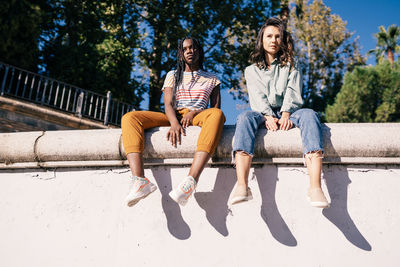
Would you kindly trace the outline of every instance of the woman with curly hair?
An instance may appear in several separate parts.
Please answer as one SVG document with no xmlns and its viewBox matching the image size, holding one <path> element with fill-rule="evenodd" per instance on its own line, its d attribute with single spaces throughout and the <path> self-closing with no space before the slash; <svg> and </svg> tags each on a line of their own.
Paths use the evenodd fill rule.
<svg viewBox="0 0 400 267">
<path fill-rule="evenodd" d="M 266 127 L 268 131 L 288 130 L 295 126 L 300 128 L 305 161 L 310 177 L 310 185 L 307 195 L 312 206 L 323 208 L 328 208 L 329 204 L 321 188 L 321 177 L 323 145 L 320 120 L 316 112 L 310 109 L 301 108 L 303 104 L 302 95 L 302 79 L 301 74 L 294 63 L 293 52 L 293 41 L 290 35 L 286 30 L 283 21 L 277 18 L 269 18 L 259 31 L 255 49 L 251 56 L 252 64 L 245 69 L 245 76 L 251 110 L 241 113 L 237 118 L 232 156 L 236 166 L 237 182 L 234 193 L 231 199 L 231 205 L 252 199 L 252 194 L 248 184 L 248 177 L 254 151 L 254 144 L 257 131 L 259 127 Z"/>
</svg>

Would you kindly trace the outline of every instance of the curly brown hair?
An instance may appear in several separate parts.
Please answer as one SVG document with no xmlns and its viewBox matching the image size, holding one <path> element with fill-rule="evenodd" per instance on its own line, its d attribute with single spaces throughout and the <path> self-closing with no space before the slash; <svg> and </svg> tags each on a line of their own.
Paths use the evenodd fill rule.
<svg viewBox="0 0 400 267">
<path fill-rule="evenodd" d="M 284 23 L 280 18 L 273 17 L 266 20 L 266 21 L 259 31 L 254 51 L 250 54 L 251 62 L 256 63 L 259 68 L 267 67 L 268 65 L 265 59 L 265 51 L 263 46 L 263 42 L 264 32 L 265 28 L 269 26 L 273 26 L 278 28 L 282 37 L 282 40 L 280 45 L 280 49 L 277 54 L 277 58 L 279 61 L 281 66 L 287 65 L 288 63 L 293 67 L 294 59 L 294 47 L 293 40 L 289 32 L 286 31 L 286 27 Z"/>
</svg>

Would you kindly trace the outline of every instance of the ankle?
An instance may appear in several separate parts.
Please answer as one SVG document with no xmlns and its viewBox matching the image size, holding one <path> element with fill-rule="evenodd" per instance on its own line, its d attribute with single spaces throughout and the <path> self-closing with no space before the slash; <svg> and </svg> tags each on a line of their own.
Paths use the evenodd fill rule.
<svg viewBox="0 0 400 267">
<path fill-rule="evenodd" d="M 131 174 L 131 178 L 134 179 L 146 178 L 145 177 L 144 175 L 137 175 Z"/>
<path fill-rule="evenodd" d="M 197 185 L 197 181 L 193 176 L 189 175 L 182 181 L 182 183 L 187 182 L 192 183 L 195 188 Z"/>
<path fill-rule="evenodd" d="M 146 183 L 150 182 L 149 179 L 148 179 L 145 177 L 135 176 L 133 176 L 131 177 L 134 182 L 142 183 Z"/>
<path fill-rule="evenodd" d="M 248 184 L 244 182 L 237 182 L 237 187 L 248 187 Z"/>
<path fill-rule="evenodd" d="M 189 177 L 193 178 L 196 182 L 197 183 L 199 179 L 199 175 L 197 176 L 193 174 L 190 173 L 186 176 Z"/>
</svg>

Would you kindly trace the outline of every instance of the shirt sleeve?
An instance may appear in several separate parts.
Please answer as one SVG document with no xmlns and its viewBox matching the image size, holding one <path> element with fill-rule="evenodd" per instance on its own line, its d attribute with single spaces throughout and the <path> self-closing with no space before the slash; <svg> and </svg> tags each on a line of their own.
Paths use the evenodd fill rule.
<svg viewBox="0 0 400 267">
<path fill-rule="evenodd" d="M 169 87 L 173 88 L 175 83 L 175 76 L 174 78 L 175 71 L 169 71 L 167 74 L 165 79 L 164 82 L 162 89 L 163 92 L 165 88 Z"/>
<path fill-rule="evenodd" d="M 245 76 L 250 106 L 253 111 L 257 111 L 264 115 L 274 115 L 272 110 L 266 94 L 264 92 L 266 89 L 259 75 L 255 70 L 256 66 L 252 65 L 245 68 Z"/>
<path fill-rule="evenodd" d="M 284 96 L 283 103 L 281 108 L 281 112 L 287 112 L 292 113 L 301 108 L 303 104 L 302 93 L 302 84 L 303 86 L 301 72 L 296 69 L 298 68 L 294 68 L 289 75 L 288 80 L 286 91 Z"/>
<path fill-rule="evenodd" d="M 214 87 L 215 87 L 221 84 L 221 82 L 215 74 L 215 78 L 214 85 L 215 83 Z"/>
</svg>

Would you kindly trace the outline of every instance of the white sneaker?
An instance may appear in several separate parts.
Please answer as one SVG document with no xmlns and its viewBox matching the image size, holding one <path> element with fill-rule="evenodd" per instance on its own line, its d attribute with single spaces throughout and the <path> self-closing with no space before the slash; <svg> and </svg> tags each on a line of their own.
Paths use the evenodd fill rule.
<svg viewBox="0 0 400 267">
<path fill-rule="evenodd" d="M 186 205 L 187 202 L 190 197 L 194 191 L 196 187 L 196 182 L 194 178 L 190 176 L 189 176 L 179 184 L 178 187 L 170 192 L 169 195 L 174 201 L 183 206 Z"/>
<path fill-rule="evenodd" d="M 139 202 L 142 199 L 146 197 L 157 189 L 157 186 L 150 182 L 147 178 L 143 178 L 135 176 L 132 177 L 133 183 L 132 188 L 131 188 L 129 193 L 126 198 L 126 201 L 128 206 L 132 206 Z"/>
</svg>

